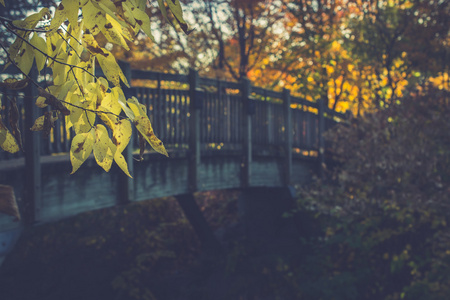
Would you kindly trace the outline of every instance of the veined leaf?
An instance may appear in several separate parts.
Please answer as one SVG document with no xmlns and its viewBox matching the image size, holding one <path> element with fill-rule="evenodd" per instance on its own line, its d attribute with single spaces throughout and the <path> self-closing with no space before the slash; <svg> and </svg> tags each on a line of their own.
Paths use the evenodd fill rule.
<svg viewBox="0 0 450 300">
<path fill-rule="evenodd" d="M 94 132 L 93 128 L 92 130 L 86 133 L 82 133 L 78 134 L 73 138 L 70 151 L 70 158 L 73 168 L 71 174 L 77 171 L 81 165 L 82 165 L 92 152 L 94 144 Z"/>
<path fill-rule="evenodd" d="M 143 136 L 151 146 L 154 150 L 168 157 L 168 154 L 161 140 L 158 139 L 155 135 L 153 131 L 151 123 L 148 117 L 146 116 L 136 116 L 134 120 L 135 125 L 138 130 Z"/>
</svg>

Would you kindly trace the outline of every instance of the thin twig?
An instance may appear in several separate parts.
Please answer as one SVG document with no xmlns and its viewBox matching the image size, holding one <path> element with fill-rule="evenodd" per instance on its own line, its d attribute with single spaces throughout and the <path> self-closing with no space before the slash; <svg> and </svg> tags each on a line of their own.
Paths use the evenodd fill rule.
<svg viewBox="0 0 450 300">
<path fill-rule="evenodd" d="M 60 61 L 59 61 L 55 58 L 42 51 L 33 45 L 27 40 L 13 31 L 8 28 L 7 27 L 8 30 L 19 38 L 30 46 L 34 49 L 41 53 L 46 57 L 49 59 L 53 60 L 55 62 L 63 65 L 80 69 L 84 71 L 90 75 L 95 78 L 97 78 L 96 76 L 84 68 L 79 66 L 73 65 Z M 11 61 L 12 61 L 10 58 L 8 59 Z"/>
<path fill-rule="evenodd" d="M 16 30 L 28 32 L 34 32 L 45 33 L 49 32 L 49 30 L 43 29 L 35 29 L 37 28 L 32 29 L 24 28 L 14 25 L 13 20 L 0 16 L 0 20 L 4 25 L 4 26 L 8 28 L 8 26 L 9 25 L 9 26 Z M 7 23 L 8 25 L 7 25 L 4 23 Z"/>
</svg>

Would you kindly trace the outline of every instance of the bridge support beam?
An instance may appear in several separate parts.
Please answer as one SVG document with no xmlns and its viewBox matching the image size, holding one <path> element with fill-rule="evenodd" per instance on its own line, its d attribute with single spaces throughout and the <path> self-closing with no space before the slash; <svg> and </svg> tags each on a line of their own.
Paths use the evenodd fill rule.
<svg viewBox="0 0 450 300">
<path fill-rule="evenodd" d="M 199 208 L 192 193 L 187 193 L 189 194 L 185 194 L 174 196 L 181 207 L 186 217 L 189 221 L 200 240 L 201 243 L 205 250 L 220 252 L 222 248 L 202 213 Z"/>
<path fill-rule="evenodd" d="M 24 135 L 26 143 L 24 144 L 25 158 L 25 175 L 24 177 L 25 183 L 23 213 L 23 219 L 26 226 L 32 226 L 36 221 L 36 214 L 39 213 L 42 198 L 41 181 L 41 164 L 40 159 L 41 155 L 40 150 L 40 136 L 29 129 L 33 126 L 35 120 L 40 116 L 38 106 L 37 108 L 33 101 L 38 95 L 37 87 L 32 84 L 29 84 L 25 92 L 28 98 L 24 101 L 25 109 L 25 117 L 24 124 L 26 129 Z M 36 81 L 38 76 L 37 68 L 33 65 L 29 76 Z"/>
<path fill-rule="evenodd" d="M 296 231 L 292 218 L 284 218 L 283 214 L 289 211 L 295 207 L 295 190 L 290 187 L 279 187 L 275 188 L 265 187 L 255 187 L 243 189 L 238 200 L 238 209 L 240 217 L 243 222 L 246 235 L 249 240 L 259 241 L 263 240 L 281 238 L 289 236 Z"/>
</svg>

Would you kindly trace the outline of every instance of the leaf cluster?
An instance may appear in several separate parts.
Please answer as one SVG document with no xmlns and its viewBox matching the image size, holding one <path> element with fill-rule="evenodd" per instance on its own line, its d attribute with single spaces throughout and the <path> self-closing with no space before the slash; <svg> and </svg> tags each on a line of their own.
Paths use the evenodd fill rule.
<svg viewBox="0 0 450 300">
<path fill-rule="evenodd" d="M 132 124 L 138 130 L 140 137 L 151 145 L 155 151 L 168 156 L 163 144 L 154 133 L 145 106 L 141 105 L 136 98 L 128 98 L 123 91 L 122 86 L 129 86 L 128 81 L 118 64 L 114 56 L 107 48 L 108 43 L 115 44 L 129 51 L 128 43 L 133 42 L 140 30 L 153 39 L 150 27 L 150 19 L 146 11 L 147 1 L 139 0 L 115 1 L 105 0 L 95 1 L 87 0 L 79 1 L 63 0 L 55 9 L 54 14 L 46 7 L 22 20 L 11 20 L 2 17 L 0 21 L 7 30 L 16 36 L 14 43 L 7 49 L 2 45 L 7 54 L 8 63 L 6 67 L 11 65 L 20 70 L 25 79 L 19 81 L 11 79 L 2 83 L 6 88 L 15 89 L 28 83 L 38 86 L 40 96 L 36 100 L 36 106 L 43 108 L 49 106 L 51 110 L 37 119 L 31 130 L 49 133 L 52 129 L 56 120 L 65 118 L 66 133 L 69 137 L 71 129 L 75 133 L 70 150 L 70 157 L 74 173 L 93 152 L 96 161 L 105 171 L 109 171 L 113 161 L 129 176 L 127 163 L 122 153 L 129 143 L 132 133 Z M 17 123 L 12 123 L 10 129 L 0 120 L 0 146 L 6 151 L 13 153 L 21 149 L 21 135 L 15 128 Z M 164 16 L 170 11 L 183 30 L 188 31 L 179 0 L 157 1 Z M 29 75 L 34 62 L 39 72 L 46 72 L 51 68 L 52 80 L 45 89 L 40 87 L 37 81 Z M 106 78 L 95 76 L 95 69 L 98 64 Z M 12 110 L 9 115 L 14 116 Z"/>
</svg>

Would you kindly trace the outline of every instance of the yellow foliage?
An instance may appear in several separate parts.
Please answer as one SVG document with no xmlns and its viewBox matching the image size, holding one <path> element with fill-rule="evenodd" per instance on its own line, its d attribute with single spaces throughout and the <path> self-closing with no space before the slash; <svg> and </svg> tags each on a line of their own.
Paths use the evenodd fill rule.
<svg viewBox="0 0 450 300">
<path fill-rule="evenodd" d="M 127 41 L 132 41 L 140 29 L 152 38 L 150 19 L 146 11 L 146 1 L 123 0 L 115 3 L 109 0 L 82 1 L 62 0 L 51 17 L 48 7 L 44 8 L 37 13 L 31 15 L 22 20 L 15 20 L 11 22 L 16 27 L 30 30 L 18 30 L 16 34 L 17 38 L 8 50 L 8 58 L 19 67 L 23 74 L 28 74 L 35 60 L 39 72 L 46 66 L 52 69 L 52 83 L 36 101 L 38 107 L 56 106 L 65 116 L 66 125 L 65 132 L 70 137 L 70 127 L 75 132 L 70 151 L 73 174 L 80 167 L 93 151 L 96 163 L 109 172 L 113 160 L 130 177 L 125 157 L 121 153 L 127 146 L 131 138 L 133 124 L 155 150 L 167 156 L 167 152 L 162 143 L 155 135 L 146 113 L 146 108 L 134 97 L 126 101 L 121 84 L 129 86 L 128 82 L 112 53 L 104 48 L 105 41 L 116 44 L 129 51 Z M 180 2 L 159 0 L 159 4 L 164 17 L 168 17 L 167 13 L 171 10 L 173 19 L 187 33 L 187 24 L 184 19 Z M 0 120 L 0 147 L 9 152 L 17 152 L 20 144 Z M 40 117 L 36 120 L 32 130 L 52 131 L 52 124 L 58 117 L 51 112 Z M 50 17 L 50 24 L 46 28 L 45 36 L 35 32 L 30 36 L 37 24 L 45 17 Z M 96 60 L 107 78 L 96 78 L 95 73 Z M 128 120 L 118 118 L 122 111 L 128 116 Z M 96 124 L 97 114 L 106 126 Z M 79 21 L 79 9 L 84 17 Z M 108 80 L 114 86 L 109 88 Z M 64 29 L 59 28 L 64 23 Z"/>
</svg>

